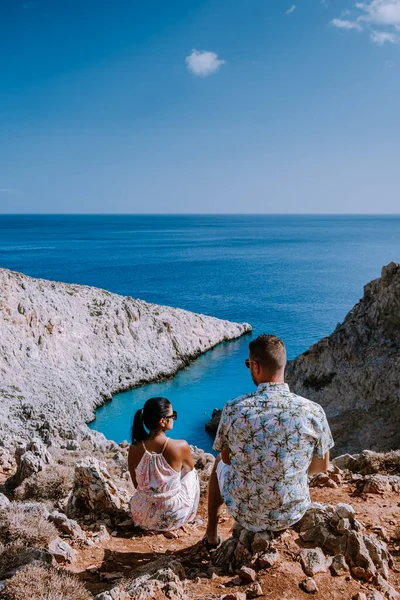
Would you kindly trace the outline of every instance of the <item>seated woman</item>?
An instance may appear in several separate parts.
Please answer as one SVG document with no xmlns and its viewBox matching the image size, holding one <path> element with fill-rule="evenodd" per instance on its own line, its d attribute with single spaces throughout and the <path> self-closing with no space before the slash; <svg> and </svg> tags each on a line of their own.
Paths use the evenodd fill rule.
<svg viewBox="0 0 400 600">
<path fill-rule="evenodd" d="M 167 437 L 166 432 L 173 429 L 173 424 L 178 414 L 172 410 L 172 405 L 166 398 L 155 397 L 147 400 L 143 408 L 136 412 L 132 428 L 132 444 L 129 451 L 128 460 L 130 474 L 136 491 L 131 500 L 131 510 L 134 524 L 142 529 L 156 531 L 168 531 L 176 529 L 195 519 L 200 495 L 199 481 L 188 443 L 183 440 L 172 440 Z"/>
</svg>

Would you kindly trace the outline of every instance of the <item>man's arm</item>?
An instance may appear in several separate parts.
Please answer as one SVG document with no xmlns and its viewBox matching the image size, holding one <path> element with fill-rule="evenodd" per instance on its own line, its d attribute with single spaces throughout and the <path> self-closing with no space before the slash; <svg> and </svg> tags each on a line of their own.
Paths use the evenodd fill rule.
<svg viewBox="0 0 400 600">
<path fill-rule="evenodd" d="M 231 464 L 230 457 L 230 452 L 228 448 L 224 448 L 221 452 L 221 458 L 223 463 L 229 465 Z"/>
<path fill-rule="evenodd" d="M 320 459 L 316 456 L 313 457 L 310 466 L 308 470 L 308 475 L 311 476 L 316 474 L 325 472 L 328 470 L 329 464 L 329 451 L 327 451 L 323 459 Z"/>
</svg>

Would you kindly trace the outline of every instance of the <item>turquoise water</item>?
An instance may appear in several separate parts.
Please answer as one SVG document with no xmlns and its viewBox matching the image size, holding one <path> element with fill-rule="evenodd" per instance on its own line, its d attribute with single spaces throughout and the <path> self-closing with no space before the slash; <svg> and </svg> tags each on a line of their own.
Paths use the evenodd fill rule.
<svg viewBox="0 0 400 600">
<path fill-rule="evenodd" d="M 380 274 L 381 266 L 393 260 L 400 260 L 400 216 L 125 216 L 4 216 L 0 217 L 0 265 L 32 276 L 96 286 L 149 301 L 183 308 L 232 320 L 252 323 L 255 335 L 264 331 L 278 334 L 286 341 L 289 356 L 294 357 L 324 336 L 329 334 L 362 295 L 363 285 Z M 249 335 L 239 340 L 221 345 L 200 358 L 173 379 L 120 394 L 110 403 L 98 410 L 94 427 L 117 441 L 128 438 L 133 413 L 151 395 L 166 395 L 180 414 L 173 435 L 210 450 L 211 440 L 203 428 L 214 407 L 222 407 L 226 400 L 254 388 L 243 362 L 246 357 Z"/>
</svg>

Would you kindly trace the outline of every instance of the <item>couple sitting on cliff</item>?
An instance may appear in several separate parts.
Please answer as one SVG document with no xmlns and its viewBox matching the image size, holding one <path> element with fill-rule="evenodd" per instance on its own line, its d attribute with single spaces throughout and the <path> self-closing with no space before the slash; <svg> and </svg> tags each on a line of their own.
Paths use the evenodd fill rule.
<svg viewBox="0 0 400 600">
<path fill-rule="evenodd" d="M 257 390 L 227 403 L 223 410 L 213 449 L 219 452 L 209 481 L 208 500 L 208 523 L 204 543 L 209 550 L 218 547 L 221 541 L 217 531 L 219 514 L 224 503 L 233 518 L 242 526 L 251 531 L 281 531 L 293 525 L 302 518 L 310 503 L 307 475 L 326 471 L 329 463 L 329 450 L 334 444 L 324 411 L 320 405 L 292 393 L 284 382 L 286 351 L 283 341 L 272 335 L 261 335 L 249 344 L 249 358 L 245 361 Z M 131 501 L 132 516 L 135 524 L 146 530 L 163 531 L 176 529 L 195 519 L 200 493 L 198 479 L 188 443 L 182 440 L 170 440 L 166 435 L 178 415 L 166 398 L 151 398 L 135 416 L 132 432 L 132 444 L 129 454 L 129 468 L 136 491 Z"/>
</svg>

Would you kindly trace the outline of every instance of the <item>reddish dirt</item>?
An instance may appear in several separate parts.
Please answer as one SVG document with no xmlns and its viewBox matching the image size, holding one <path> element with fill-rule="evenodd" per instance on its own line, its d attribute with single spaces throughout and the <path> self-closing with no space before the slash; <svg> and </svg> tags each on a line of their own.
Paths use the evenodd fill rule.
<svg viewBox="0 0 400 600">
<path fill-rule="evenodd" d="M 128 533 L 120 531 L 101 546 L 78 548 L 78 561 L 69 569 L 79 575 L 92 593 L 98 593 L 114 586 L 116 582 L 111 584 L 104 580 L 105 573 L 123 573 L 125 578 L 135 577 L 140 568 L 160 557 L 170 557 L 181 562 L 187 571 L 194 567 L 202 571 L 197 577 L 188 584 L 187 593 L 190 599 L 218 598 L 230 591 L 243 591 L 243 587 L 232 586 L 235 575 L 206 577 L 207 568 L 211 566 L 208 553 L 203 549 L 200 542 L 204 534 L 206 513 L 205 498 L 202 499 L 198 515 L 204 520 L 203 524 L 195 526 L 187 526 L 185 531 L 180 531 L 177 539 L 167 539 L 163 534 L 145 535 L 133 529 Z M 353 485 L 342 484 L 337 489 L 325 488 L 315 488 L 311 490 L 313 500 L 335 505 L 339 502 L 349 503 L 354 507 L 358 520 L 364 524 L 368 532 L 385 537 L 394 560 L 394 566 L 391 571 L 390 582 L 396 589 L 400 589 L 400 539 L 395 538 L 400 535 L 400 499 L 398 494 L 393 494 L 360 496 L 355 494 Z M 297 559 L 301 544 L 297 534 L 290 530 L 276 543 L 282 560 L 275 566 L 258 574 L 265 598 L 273 600 L 294 600 L 309 596 L 298 587 L 305 576 Z M 315 576 L 319 591 L 313 597 L 325 600 L 350 600 L 356 592 L 371 590 L 372 586 L 354 579 L 350 576 L 333 577 L 328 573 L 322 573 Z M 224 512 L 219 532 L 224 540 L 230 536 L 233 520 Z M 87 567 L 96 567 L 96 572 L 88 572 Z M 383 531 L 374 529 L 383 527 Z"/>
</svg>

